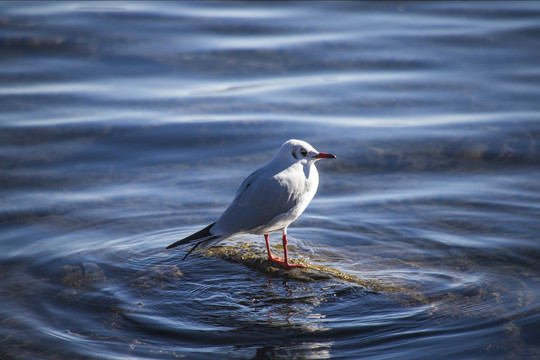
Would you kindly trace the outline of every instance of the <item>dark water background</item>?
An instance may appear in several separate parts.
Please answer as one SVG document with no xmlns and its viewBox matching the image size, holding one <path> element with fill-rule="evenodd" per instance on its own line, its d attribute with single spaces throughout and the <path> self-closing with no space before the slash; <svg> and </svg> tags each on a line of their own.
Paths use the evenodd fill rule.
<svg viewBox="0 0 540 360">
<path fill-rule="evenodd" d="M 294 3 L 97 2 L 0 3 L 0 357 L 4 359 L 135 359 L 207 358 L 300 359 L 537 359 L 540 353 L 540 6 L 538 2 L 508 2 Z M 291 257 L 345 276 L 305 280 L 301 270 L 267 272 L 233 259 L 196 253 L 181 262 L 186 249 L 164 250 L 167 245 L 215 221 L 245 176 L 268 161 L 281 143 L 290 138 L 305 139 L 320 151 L 335 153 L 339 159 L 319 163 L 320 185 L 318 194 L 303 215 L 289 229 Z M 249 244 L 263 250 L 262 236 L 243 236 L 224 245 Z"/>
</svg>

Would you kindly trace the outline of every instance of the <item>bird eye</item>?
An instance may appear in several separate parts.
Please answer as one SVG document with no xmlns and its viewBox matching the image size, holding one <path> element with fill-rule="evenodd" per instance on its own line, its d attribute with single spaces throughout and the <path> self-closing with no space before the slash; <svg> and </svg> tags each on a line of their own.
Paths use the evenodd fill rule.
<svg viewBox="0 0 540 360">
<path fill-rule="evenodd" d="M 300 152 L 301 155 L 305 157 L 306 155 L 307 157 L 308 151 L 305 149 L 301 149 Z"/>
</svg>

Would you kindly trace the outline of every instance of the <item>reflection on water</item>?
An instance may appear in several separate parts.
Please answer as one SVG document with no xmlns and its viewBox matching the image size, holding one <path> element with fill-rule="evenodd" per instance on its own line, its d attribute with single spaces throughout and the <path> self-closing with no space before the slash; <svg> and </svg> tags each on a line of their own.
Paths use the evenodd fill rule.
<svg viewBox="0 0 540 360">
<path fill-rule="evenodd" d="M 535 2 L 484 3 L 261 3 L 132 3 L 1 3 L 0 138 L 0 357 L 5 358 L 254 358 L 508 358 L 539 358 L 539 188 L 538 18 L 540 7 Z M 246 235 L 183 259 L 186 249 L 165 250 L 165 246 L 217 219 L 243 178 L 271 159 L 276 148 L 288 138 L 300 138 L 339 156 L 336 162 L 319 164 L 320 190 L 304 214 L 289 229 L 291 258 L 309 267 L 286 271 L 266 262 L 262 238 Z"/>
</svg>

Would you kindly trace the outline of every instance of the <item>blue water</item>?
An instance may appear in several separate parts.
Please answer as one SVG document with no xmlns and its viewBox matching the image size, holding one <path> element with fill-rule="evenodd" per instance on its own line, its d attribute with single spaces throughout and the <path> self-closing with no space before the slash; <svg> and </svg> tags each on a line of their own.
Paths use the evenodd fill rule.
<svg viewBox="0 0 540 360">
<path fill-rule="evenodd" d="M 540 355 L 540 6 L 539 2 L 249 2 L 0 2 L 0 359 L 109 359 L 232 358 L 271 359 L 537 359 Z M 263 236 L 247 235 L 234 238 L 211 254 L 194 253 L 182 261 L 187 249 L 164 250 L 166 246 L 216 221 L 245 177 L 271 159 L 275 150 L 289 138 L 305 139 L 320 151 L 336 154 L 338 159 L 318 163 L 320 182 L 318 193 L 303 215 L 289 227 L 290 258 L 308 263 L 308 269 L 271 270 L 220 252 L 231 248 L 263 258 Z M 279 234 L 270 237 L 278 253 Z M 316 267 L 324 276 L 309 276 Z"/>
</svg>

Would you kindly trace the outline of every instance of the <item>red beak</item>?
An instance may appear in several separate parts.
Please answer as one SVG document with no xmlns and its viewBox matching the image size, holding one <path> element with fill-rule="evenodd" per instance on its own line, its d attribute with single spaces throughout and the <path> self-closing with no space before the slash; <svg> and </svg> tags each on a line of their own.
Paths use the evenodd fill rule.
<svg viewBox="0 0 540 360">
<path fill-rule="evenodd" d="M 313 158 L 318 159 L 331 159 L 336 158 L 336 156 L 332 154 L 321 152 Z"/>
</svg>

